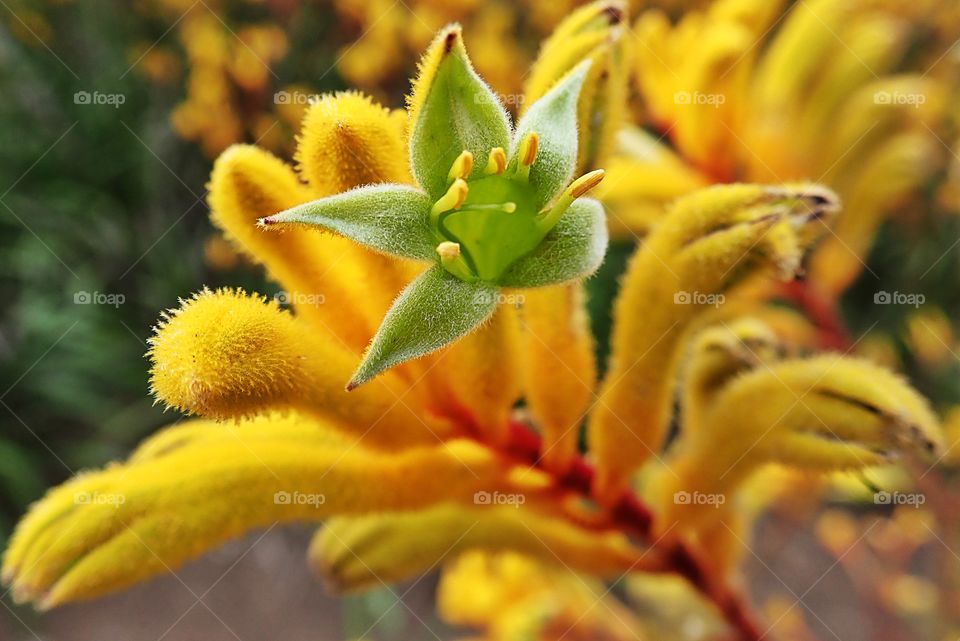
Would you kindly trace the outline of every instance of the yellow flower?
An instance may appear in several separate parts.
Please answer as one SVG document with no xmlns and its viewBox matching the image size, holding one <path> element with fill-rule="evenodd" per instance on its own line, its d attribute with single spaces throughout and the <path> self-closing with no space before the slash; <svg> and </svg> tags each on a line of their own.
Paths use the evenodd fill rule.
<svg viewBox="0 0 960 641">
<path fill-rule="evenodd" d="M 634 72 L 644 106 L 637 123 L 656 127 L 688 165 L 687 172 L 651 184 L 644 195 L 630 180 L 606 180 L 603 197 L 614 205 L 614 231 L 646 234 L 657 213 L 637 214 L 636 205 L 620 204 L 629 195 L 655 207 L 666 190 L 684 192 L 696 188 L 696 180 L 717 181 L 781 182 L 812 179 L 836 189 L 846 207 L 812 258 L 809 273 L 813 285 L 832 297 L 842 292 L 859 274 L 877 227 L 905 203 L 930 208 L 923 191 L 928 182 L 939 180 L 951 156 L 941 139 L 951 141 L 952 117 L 949 107 L 958 89 L 954 60 L 948 53 L 960 35 L 960 21 L 939 2 L 896 2 L 814 0 L 795 4 L 765 0 L 721 0 L 702 10 L 689 11 L 674 25 L 662 11 L 645 11 L 636 19 L 637 64 Z M 675 166 L 669 156 L 664 162 L 624 145 L 621 162 L 636 172 L 658 175 Z"/>
<path fill-rule="evenodd" d="M 440 349 L 401 353 L 377 378 L 350 392 L 345 389 L 378 325 L 400 291 L 423 269 L 444 276 L 435 304 L 414 307 L 420 337 L 437 333 L 455 310 L 450 297 L 474 284 L 458 269 L 459 245 L 417 235 L 444 213 L 465 207 L 479 221 L 492 210 L 508 228 L 519 209 L 501 190 L 530 206 L 531 219 L 560 225 L 516 256 L 549 273 L 565 255 L 582 267 L 596 248 L 594 227 L 565 226 L 563 215 L 603 174 L 589 164 L 604 158 L 606 127 L 580 127 L 585 154 L 579 154 L 574 114 L 616 118 L 626 93 L 618 72 L 619 4 L 601 1 L 573 14 L 559 32 L 578 44 L 558 40 L 545 47 L 534 83 L 546 94 L 525 112 L 515 137 L 503 109 L 470 66 L 458 26 L 445 28 L 427 51 L 408 106 L 409 140 L 394 113 L 353 92 L 326 96 L 308 109 L 298 142 L 295 167 L 253 146 L 230 147 L 216 162 L 210 184 L 212 219 L 238 249 L 259 262 L 283 290 L 272 300 L 233 289 L 203 290 L 163 317 L 150 344 L 151 385 L 158 402 L 201 418 L 160 431 L 124 462 L 79 475 L 39 501 L 19 525 L 4 558 L 3 577 L 17 598 L 48 607 L 105 594 L 170 569 L 252 528 L 296 521 L 328 521 L 311 546 L 311 560 L 332 583 L 347 590 L 405 577 L 445 564 L 439 607 L 447 621 L 480 628 L 489 638 L 636 637 L 640 625 L 601 583 L 641 572 L 677 574 L 746 640 L 764 636 L 725 574 L 736 555 L 731 539 L 703 533 L 703 505 L 664 500 L 676 492 L 731 493 L 769 461 L 804 470 L 862 469 L 899 456 L 924 456 L 943 446 L 938 424 L 923 399 L 903 381 L 877 366 L 839 356 L 781 357 L 780 344 L 804 340 L 790 317 L 767 310 L 756 290 L 795 275 L 805 254 L 840 206 L 835 192 L 813 183 L 722 185 L 686 194 L 664 213 L 629 263 L 615 307 L 611 360 L 599 387 L 580 276 L 481 289 L 483 314 L 474 331 Z M 268 233 L 255 222 L 318 198 L 329 207 L 324 233 L 298 225 Z M 462 232 L 495 263 L 512 236 L 479 232 L 468 217 Z M 680 439 L 662 467 L 649 462 L 663 453 L 677 388 L 683 390 Z M 389 193 L 417 208 L 334 207 L 357 195 Z M 589 64 L 576 56 L 609 65 L 610 75 L 587 80 Z M 392 250 L 411 238 L 425 241 L 413 256 Z M 446 146 L 437 114 L 463 139 Z M 587 453 L 579 453 L 580 422 L 587 422 Z M 568 185 L 578 161 L 587 174 Z M 470 189 L 492 201 L 466 201 Z M 476 91 L 468 102 L 451 88 Z M 409 185 L 413 176 L 435 199 Z M 572 87 L 588 86 L 585 103 Z M 599 598 L 605 611 L 589 613 Z"/>
</svg>

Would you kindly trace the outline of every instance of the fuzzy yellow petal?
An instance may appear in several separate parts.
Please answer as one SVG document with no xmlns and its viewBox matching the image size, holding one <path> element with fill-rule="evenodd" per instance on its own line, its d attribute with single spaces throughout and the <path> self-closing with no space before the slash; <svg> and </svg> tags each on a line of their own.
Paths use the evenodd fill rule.
<svg viewBox="0 0 960 641">
<path fill-rule="evenodd" d="M 455 414 L 464 410 L 471 418 L 481 437 L 489 443 L 503 443 L 507 435 L 508 421 L 514 405 L 521 395 L 521 379 L 519 357 L 520 332 L 516 308 L 509 298 L 525 294 L 504 294 L 507 300 L 499 306 L 490 320 L 478 329 L 434 356 L 427 376 L 433 387 L 433 394 L 445 408 Z"/>
<path fill-rule="evenodd" d="M 594 342 L 586 309 L 585 293 L 582 283 L 535 289 L 524 293 L 525 299 L 522 311 L 523 333 L 522 338 L 524 393 L 527 406 L 543 437 L 542 458 L 547 468 L 562 472 L 567 468 L 578 450 L 580 426 L 593 399 L 597 373 L 594 351 Z"/>
<path fill-rule="evenodd" d="M 412 443 L 435 443 L 446 434 L 444 426 L 418 414 L 412 401 L 403 402 L 403 388 L 391 374 L 349 394 L 344 387 L 357 363 L 354 354 L 313 330 L 301 320 L 279 309 L 276 302 L 230 290 L 205 290 L 165 317 L 150 340 L 151 388 L 158 400 L 182 411 L 216 419 L 248 416 L 267 410 L 295 409 L 326 418 L 372 445 L 394 447 Z"/>
<path fill-rule="evenodd" d="M 732 284 L 752 272 L 773 269 L 787 279 L 798 265 L 802 251 L 815 237 L 814 230 L 823 228 L 823 219 L 837 209 L 837 196 L 818 187 L 768 187 L 753 185 L 729 185 L 702 190 L 679 200 L 629 262 L 615 307 L 610 366 L 591 416 L 588 431 L 590 448 L 598 467 L 597 493 L 600 498 L 617 496 L 636 467 L 660 450 L 670 418 L 681 340 L 687 327 L 705 308 L 722 304 L 724 293 Z"/>
<path fill-rule="evenodd" d="M 316 103 L 310 106 L 304 119 L 295 156 L 300 173 L 317 196 L 326 196 L 342 192 L 361 185 L 377 183 L 410 183 L 407 148 L 398 122 L 386 108 L 374 102 L 366 95 L 355 91 L 323 95 Z"/>
<path fill-rule="evenodd" d="M 530 506 L 510 505 L 496 507 L 446 505 L 419 512 L 338 518 L 328 521 L 311 543 L 310 563 L 337 590 L 350 590 L 380 587 L 382 581 L 388 583 L 409 579 L 474 548 L 490 551 L 510 550 L 526 554 L 549 566 L 564 567 L 602 577 L 617 577 L 639 566 L 643 551 L 633 547 L 623 534 L 591 532 L 559 519 L 538 515 Z M 523 495 L 515 495 L 510 500 L 522 499 Z"/>
<path fill-rule="evenodd" d="M 357 447 L 342 451 L 326 446 L 287 440 L 246 442 L 241 438 L 233 442 L 190 445 L 158 458 L 126 465 L 111 465 L 102 471 L 84 474 L 54 490 L 34 506 L 18 527 L 4 560 L 4 576 L 18 600 L 31 600 L 46 608 L 72 601 L 96 597 L 179 567 L 185 561 L 250 530 L 295 521 L 319 521 L 332 515 L 421 508 L 441 500 L 470 502 L 478 489 L 508 491 L 503 464 L 481 446 L 464 441 L 392 455 L 378 454 Z"/>
</svg>

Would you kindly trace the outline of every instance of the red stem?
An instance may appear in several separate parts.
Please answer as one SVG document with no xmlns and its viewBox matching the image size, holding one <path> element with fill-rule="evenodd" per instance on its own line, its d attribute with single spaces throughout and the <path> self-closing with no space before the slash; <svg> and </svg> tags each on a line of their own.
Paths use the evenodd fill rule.
<svg viewBox="0 0 960 641">
<path fill-rule="evenodd" d="M 652 534 L 653 513 L 632 491 L 626 490 L 610 511 L 610 517 L 618 526 L 635 534 L 646 544 L 660 551 L 668 568 L 685 578 L 699 591 L 714 602 L 730 626 L 737 631 L 743 641 L 759 641 L 765 636 L 751 616 L 742 598 L 722 582 L 717 580 L 711 568 L 701 554 L 686 542 L 679 539 L 655 540 Z M 540 437 L 522 423 L 514 421 L 509 426 L 510 431 L 505 453 L 529 465 L 542 469 L 541 452 L 542 441 Z M 590 497 L 596 470 L 583 457 L 577 456 L 566 474 L 557 478 L 558 486 Z"/>
<path fill-rule="evenodd" d="M 836 301 L 819 290 L 809 281 L 801 279 L 795 279 L 781 284 L 780 291 L 781 296 L 798 307 L 818 329 L 819 347 L 825 350 L 847 352 L 850 348 L 852 343 L 849 333 L 838 312 L 836 305 Z"/>
</svg>

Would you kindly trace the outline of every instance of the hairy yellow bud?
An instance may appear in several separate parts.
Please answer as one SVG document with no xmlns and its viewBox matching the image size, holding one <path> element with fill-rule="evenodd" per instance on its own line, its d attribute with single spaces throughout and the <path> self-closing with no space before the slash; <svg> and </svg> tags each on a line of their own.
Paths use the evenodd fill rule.
<svg viewBox="0 0 960 641">
<path fill-rule="evenodd" d="M 603 577 L 617 577 L 638 565 L 643 551 L 632 546 L 625 536 L 619 533 L 600 533 L 582 529 L 563 520 L 538 515 L 528 508 L 518 509 L 517 505 L 488 508 L 445 505 L 419 512 L 330 519 L 314 539 L 310 548 L 311 565 L 337 590 L 354 590 L 380 586 L 381 582 L 402 581 L 426 572 L 437 565 L 472 549 L 521 552 L 552 566 L 566 567 Z M 518 501 L 524 495 L 518 494 L 512 498 Z"/>
<path fill-rule="evenodd" d="M 578 97 L 578 115 L 579 129 L 577 173 L 589 170 L 603 164 L 607 155 L 611 152 L 615 137 L 625 115 L 631 54 L 629 31 L 626 22 L 626 5 L 620 0 L 601 0 L 581 7 L 557 26 L 550 38 L 545 41 L 525 85 L 525 105 L 531 104 L 545 94 L 566 74 L 584 60 L 591 60 L 591 66 Z"/>
<path fill-rule="evenodd" d="M 241 427 L 236 440 L 194 443 L 154 458 L 81 475 L 55 489 L 36 505 L 19 525 L 4 558 L 3 576 L 18 601 L 35 601 L 42 610 L 72 601 L 94 598 L 179 567 L 182 563 L 249 530 L 298 521 L 320 521 L 335 514 L 362 514 L 384 510 L 420 509 L 438 501 L 471 502 L 476 491 L 514 490 L 506 479 L 507 469 L 488 450 L 472 442 L 462 441 L 386 455 L 356 447 L 338 448 L 282 437 L 272 441 L 256 438 L 247 442 Z"/>
<path fill-rule="evenodd" d="M 490 443 L 503 443 L 507 435 L 508 421 L 514 405 L 521 395 L 520 366 L 518 362 L 519 328 L 516 309 L 513 304 L 506 302 L 499 306 L 489 322 L 434 356 L 436 367 L 428 374 L 435 397 L 444 398 L 447 391 L 446 401 L 457 406 L 449 409 L 467 410 L 484 440 Z"/>
<path fill-rule="evenodd" d="M 586 309 L 583 285 L 579 283 L 531 290 L 524 293 L 525 299 L 522 312 L 523 330 L 523 368 L 525 399 L 543 438 L 542 457 L 548 468 L 563 473 L 577 453 L 581 424 L 591 403 L 596 379 L 596 367 L 593 338 Z"/>
<path fill-rule="evenodd" d="M 618 496 L 632 471 L 661 448 L 670 417 L 681 342 L 687 328 L 702 311 L 724 303 L 727 290 L 751 274 L 769 271 L 788 278 L 798 266 L 803 251 L 823 228 L 824 220 L 838 209 L 836 195 L 818 186 L 778 187 L 751 185 L 728 185 L 706 189 L 680 199 L 631 259 L 615 306 L 611 364 L 590 420 L 588 436 L 598 467 L 597 494 L 602 499 Z"/>
<path fill-rule="evenodd" d="M 203 291 L 164 317 L 150 341 L 151 389 L 158 400 L 178 410 L 217 419 L 242 417 L 273 409 L 295 409 L 321 416 L 361 436 L 364 442 L 390 448 L 418 442 L 433 443 L 445 434 L 444 426 L 419 415 L 403 399 L 392 374 L 381 378 L 382 382 L 348 394 L 344 388 L 355 367 L 355 356 L 278 307 L 277 302 L 231 290 Z"/>
<path fill-rule="evenodd" d="M 709 328 L 700 333 L 693 342 L 684 378 L 682 399 L 683 427 L 682 438 L 703 429 L 704 416 L 709 410 L 715 397 L 729 381 L 743 372 L 773 363 L 781 357 L 784 349 L 777 336 L 768 325 L 754 318 L 746 317 Z"/>
<path fill-rule="evenodd" d="M 299 165 L 299 170 L 317 196 L 331 195 L 362 185 L 385 182 L 396 183 L 410 183 L 408 156 L 399 121 L 391 116 L 390 111 L 360 92 L 341 92 L 323 96 L 309 108 L 304 119 L 295 158 Z"/>
<path fill-rule="evenodd" d="M 676 501 L 676 492 L 725 497 L 752 472 L 765 463 L 775 462 L 815 472 L 862 469 L 890 462 L 903 455 L 930 457 L 943 450 L 942 430 L 925 400 L 898 376 L 867 361 L 828 355 L 804 360 L 788 360 L 759 368 L 735 378 L 717 394 L 701 429 L 691 434 L 682 453 L 663 476 L 661 504 L 665 513 L 663 528 L 678 520 L 692 524 L 706 518 L 714 507 L 707 501 Z"/>
</svg>

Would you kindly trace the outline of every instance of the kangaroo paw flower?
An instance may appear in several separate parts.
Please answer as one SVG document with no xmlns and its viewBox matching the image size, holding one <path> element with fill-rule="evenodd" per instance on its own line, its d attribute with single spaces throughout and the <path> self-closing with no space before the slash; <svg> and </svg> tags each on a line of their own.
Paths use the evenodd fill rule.
<svg viewBox="0 0 960 641">
<path fill-rule="evenodd" d="M 285 438 L 247 441 L 241 428 L 233 441 L 191 443 L 161 456 L 85 474 L 53 490 L 35 506 L 17 528 L 4 559 L 3 575 L 18 601 L 35 601 L 41 609 L 100 596 L 170 570 L 212 548 L 253 529 L 297 521 L 316 522 L 335 514 L 362 514 L 376 511 L 424 508 L 439 500 L 471 502 L 476 491 L 516 491 L 507 479 L 506 469 L 490 452 L 473 443 L 463 441 L 387 455 L 355 447 L 341 449 Z"/>
<path fill-rule="evenodd" d="M 421 417 L 407 404 L 396 401 L 403 392 L 391 379 L 356 395 L 345 394 L 342 381 L 348 378 L 354 362 L 353 354 L 303 326 L 302 321 L 279 309 L 275 302 L 229 290 L 205 290 L 165 317 L 150 340 L 151 388 L 158 401 L 182 411 L 220 420 L 254 415 L 265 410 L 296 409 L 341 423 L 368 443 L 391 448 L 412 443 L 433 443 L 446 434 L 444 425 Z"/>
<path fill-rule="evenodd" d="M 577 100 L 590 66 L 589 60 L 570 69 L 524 113 L 512 135 L 508 116 L 491 89 L 477 76 L 466 54 L 459 25 L 445 28 L 425 53 L 409 104 L 411 122 L 410 161 L 417 187 L 390 184 L 363 187 L 301 205 L 261 219 L 261 226 L 271 229 L 297 224 L 318 226 L 344 236 L 380 252 L 435 263 L 418 279 L 409 285 L 388 312 L 349 385 L 360 385 L 388 368 L 426 354 L 457 340 L 481 324 L 493 310 L 492 305 L 476 304 L 475 298 L 494 298 L 500 287 L 530 288 L 580 279 L 596 271 L 607 245 L 607 234 L 601 206 L 583 196 L 603 179 L 603 171 L 593 171 L 571 183 L 577 159 L 577 138 L 568 134 L 577 128 Z"/>
<path fill-rule="evenodd" d="M 617 577 L 635 568 L 640 562 L 643 552 L 635 547 L 621 534 L 588 531 L 560 519 L 543 516 L 515 505 L 484 508 L 445 505 L 418 512 L 336 518 L 328 521 L 311 543 L 309 555 L 311 564 L 335 589 L 348 591 L 380 586 L 382 582 L 397 582 L 422 574 L 468 550 L 511 551 L 526 554 L 548 565 L 562 567 L 601 576 Z M 524 495 L 518 494 L 510 498 L 520 501 Z"/>
<path fill-rule="evenodd" d="M 790 277 L 799 266 L 802 251 L 814 241 L 825 222 L 838 208 L 837 198 L 828 189 L 809 185 L 774 187 L 755 185 L 730 185 L 702 190 L 679 200 L 630 261 L 616 306 L 612 343 L 613 358 L 590 421 L 588 435 L 598 466 L 597 497 L 617 497 L 631 472 L 661 447 L 670 419 L 682 337 L 692 321 L 707 307 L 720 305 L 731 286 L 754 274 L 772 271 L 781 277 Z"/>
</svg>

